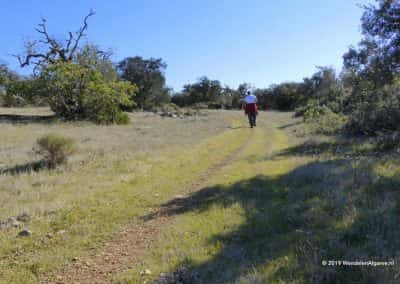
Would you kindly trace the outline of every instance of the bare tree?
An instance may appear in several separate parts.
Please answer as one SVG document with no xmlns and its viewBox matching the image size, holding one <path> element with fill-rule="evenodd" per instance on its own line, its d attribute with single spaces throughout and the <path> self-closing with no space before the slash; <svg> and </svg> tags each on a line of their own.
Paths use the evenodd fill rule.
<svg viewBox="0 0 400 284">
<path fill-rule="evenodd" d="M 65 62 L 72 61 L 77 51 L 81 39 L 87 35 L 85 33 L 88 27 L 88 19 L 95 14 L 93 10 L 89 10 L 91 11 L 84 17 L 83 24 L 76 33 L 68 32 L 68 38 L 64 41 L 59 41 L 49 34 L 47 28 L 47 20 L 43 18 L 41 22 L 35 30 L 41 35 L 41 39 L 37 40 L 29 41 L 25 43 L 25 54 L 21 55 L 16 55 L 21 67 L 24 67 L 34 65 L 34 71 L 45 65 L 54 63 L 58 61 L 63 61 Z"/>
</svg>

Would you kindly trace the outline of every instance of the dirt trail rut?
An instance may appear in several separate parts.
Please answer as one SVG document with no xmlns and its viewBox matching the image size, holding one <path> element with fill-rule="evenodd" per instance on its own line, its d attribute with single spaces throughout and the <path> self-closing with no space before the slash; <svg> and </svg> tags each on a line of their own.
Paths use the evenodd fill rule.
<svg viewBox="0 0 400 284">
<path fill-rule="evenodd" d="M 245 143 L 222 160 L 208 168 L 206 171 L 202 172 L 196 180 L 178 196 L 168 202 L 167 207 L 161 206 L 152 210 L 142 217 L 140 224 L 126 226 L 92 256 L 80 259 L 76 259 L 70 264 L 51 275 L 41 279 L 40 283 L 79 283 L 81 284 L 86 283 L 90 284 L 101 283 L 113 283 L 113 280 L 116 275 L 132 268 L 133 266 L 142 265 L 141 259 L 147 248 L 151 246 L 153 242 L 157 240 L 158 235 L 163 229 L 174 221 L 174 216 L 165 213 L 172 209 L 168 206 L 176 206 L 180 200 L 184 200 L 186 195 L 190 194 L 203 188 L 210 177 L 217 175 L 222 168 L 232 163 L 249 145 L 254 135 L 254 131 L 252 131 Z"/>
</svg>

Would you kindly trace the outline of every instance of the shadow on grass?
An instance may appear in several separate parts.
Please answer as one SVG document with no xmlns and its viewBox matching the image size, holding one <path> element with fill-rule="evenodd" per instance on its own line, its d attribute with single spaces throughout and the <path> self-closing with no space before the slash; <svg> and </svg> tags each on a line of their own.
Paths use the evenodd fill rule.
<svg viewBox="0 0 400 284">
<path fill-rule="evenodd" d="M 16 166 L 3 169 L 0 169 L 0 175 L 16 175 L 20 174 L 33 172 L 37 172 L 44 169 L 47 169 L 46 163 L 43 161 L 35 161 L 37 162 L 32 162 L 20 165 L 16 165 Z"/>
<path fill-rule="evenodd" d="M 280 129 L 280 130 L 288 128 L 302 124 L 304 122 L 298 121 L 296 122 L 291 123 L 281 126 L 277 128 Z"/>
<path fill-rule="evenodd" d="M 397 259 L 400 254 L 400 229 L 398 222 L 400 195 L 397 189 L 400 181 L 392 178 L 377 178 L 372 172 L 372 165 L 366 162 L 355 168 L 350 160 L 338 159 L 325 162 L 314 162 L 297 168 L 285 175 L 275 178 L 260 175 L 228 186 L 215 186 L 205 188 L 186 198 L 175 199 L 163 205 L 162 210 L 158 214 L 146 216 L 148 220 L 160 215 L 178 215 L 190 212 L 201 212 L 238 205 L 244 210 L 245 222 L 231 231 L 213 236 L 206 242 L 221 245 L 221 250 L 209 260 L 203 263 L 196 263 L 188 256 L 175 271 L 154 283 L 242 283 L 270 283 L 275 281 L 307 283 L 395 283 L 395 271 L 399 268 L 398 263 L 391 267 L 376 266 L 322 266 L 322 260 L 346 260 L 351 261 L 364 260 L 387 261 Z"/>
<path fill-rule="evenodd" d="M 380 154 L 375 145 L 366 143 L 358 143 L 350 140 L 343 139 L 333 142 L 321 142 L 307 141 L 302 144 L 287 148 L 287 149 L 274 155 L 275 157 L 290 156 L 296 155 L 299 156 L 307 156 L 327 154 L 335 155 L 336 157 L 340 156 L 355 157 L 362 157 L 375 156 Z"/>
<path fill-rule="evenodd" d="M 6 114 L 0 114 L 0 123 L 16 123 L 20 124 L 37 123 L 49 123 L 57 121 L 57 117 L 54 115 L 26 115 Z"/>
</svg>

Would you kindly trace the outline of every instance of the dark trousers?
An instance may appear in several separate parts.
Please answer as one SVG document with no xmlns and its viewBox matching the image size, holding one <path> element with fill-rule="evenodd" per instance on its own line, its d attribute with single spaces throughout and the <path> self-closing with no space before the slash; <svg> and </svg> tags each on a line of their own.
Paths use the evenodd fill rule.
<svg viewBox="0 0 400 284">
<path fill-rule="evenodd" d="M 251 127 L 256 126 L 256 114 L 254 113 L 248 113 L 248 115 L 249 123 Z"/>
</svg>

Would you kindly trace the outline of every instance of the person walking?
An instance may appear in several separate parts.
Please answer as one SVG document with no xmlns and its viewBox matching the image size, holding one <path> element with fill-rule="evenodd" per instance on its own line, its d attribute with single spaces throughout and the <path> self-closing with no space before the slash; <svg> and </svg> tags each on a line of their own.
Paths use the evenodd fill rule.
<svg viewBox="0 0 400 284">
<path fill-rule="evenodd" d="M 255 127 L 256 125 L 256 118 L 258 114 L 257 99 L 258 98 L 249 91 L 248 90 L 244 99 L 244 106 L 243 106 L 245 113 L 248 117 L 249 123 L 251 128 Z"/>
</svg>

